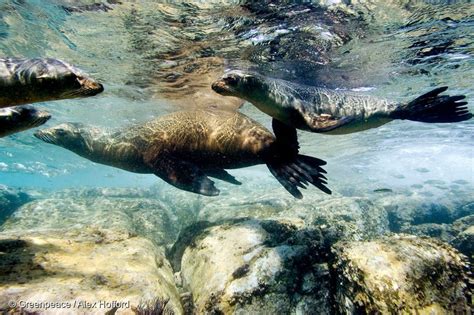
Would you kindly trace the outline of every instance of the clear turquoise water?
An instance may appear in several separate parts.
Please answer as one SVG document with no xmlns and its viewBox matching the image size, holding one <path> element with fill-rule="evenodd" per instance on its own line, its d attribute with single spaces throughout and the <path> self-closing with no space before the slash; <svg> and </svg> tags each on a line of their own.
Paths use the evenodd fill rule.
<svg viewBox="0 0 474 315">
<path fill-rule="evenodd" d="M 102 11 L 67 12 L 64 6 L 91 4 L 91 1 L 39 0 L 10 1 L 0 0 L 0 55 L 22 57 L 53 57 L 63 59 L 83 69 L 105 84 L 106 92 L 92 98 L 42 103 L 37 106 L 48 110 L 53 116 L 46 127 L 67 121 L 84 122 L 106 127 L 118 127 L 141 122 L 174 110 L 201 106 L 200 99 L 188 98 L 194 92 L 207 89 L 211 79 L 216 77 L 226 68 L 252 68 L 268 74 L 310 84 L 345 89 L 361 89 L 373 94 L 396 99 L 410 99 L 434 86 L 449 85 L 452 93 L 466 93 L 472 111 L 474 100 L 474 9 L 468 3 L 458 2 L 451 4 L 438 2 L 380 1 L 376 6 L 360 4 L 350 7 L 341 5 L 342 10 L 354 13 L 346 19 L 347 24 L 332 25 L 325 12 L 332 12 L 325 7 L 310 4 L 291 6 L 246 5 L 238 1 L 216 1 L 170 4 L 152 1 L 137 2 L 124 0 L 121 4 L 106 4 L 112 10 Z M 345 136 L 330 136 L 300 132 L 301 151 L 327 160 L 330 186 L 336 194 L 349 195 L 371 194 L 372 190 L 380 188 L 409 191 L 421 184 L 433 201 L 453 190 L 471 191 L 474 184 L 474 120 L 455 124 L 427 124 L 404 121 L 393 122 L 378 129 Z M 139 175 L 93 163 L 59 147 L 46 144 L 33 137 L 33 130 L 0 139 L 0 183 L 13 187 L 59 189 L 67 187 L 147 187 L 151 185 L 167 185 L 153 175 Z M 276 199 L 287 195 L 263 165 L 231 172 L 237 177 L 245 179 L 243 186 L 231 187 L 219 182 L 219 187 L 226 187 L 236 196 L 251 190 L 273 191 Z M 241 110 L 268 126 L 271 120 L 246 103 Z M 216 105 L 226 101 L 215 94 Z M 320 194 L 316 189 L 310 189 L 304 194 Z M 188 193 L 190 199 L 198 196 Z"/>
</svg>

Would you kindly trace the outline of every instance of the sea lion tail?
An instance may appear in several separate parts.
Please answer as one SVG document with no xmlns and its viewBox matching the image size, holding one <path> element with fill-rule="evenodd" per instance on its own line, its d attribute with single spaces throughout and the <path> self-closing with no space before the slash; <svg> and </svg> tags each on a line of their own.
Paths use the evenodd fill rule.
<svg viewBox="0 0 474 315">
<path fill-rule="evenodd" d="M 331 194 L 331 190 L 326 187 L 327 183 L 325 175 L 327 172 L 321 167 L 327 163 L 320 159 L 314 157 L 302 155 L 297 155 L 293 160 L 287 160 L 275 161 L 267 163 L 267 166 L 272 174 L 288 192 L 296 198 L 301 199 L 303 196 L 297 187 L 305 189 L 309 183 L 318 188 L 322 191 L 328 194 Z"/>
<path fill-rule="evenodd" d="M 391 118 L 396 119 L 406 119 L 416 121 L 432 123 L 445 123 L 458 122 L 471 119 L 474 115 L 469 112 L 466 101 L 461 101 L 465 99 L 465 95 L 457 95 L 453 96 L 447 95 L 439 95 L 447 90 L 449 87 L 440 87 L 424 94 L 410 102 L 401 106 L 391 114 Z"/>
</svg>

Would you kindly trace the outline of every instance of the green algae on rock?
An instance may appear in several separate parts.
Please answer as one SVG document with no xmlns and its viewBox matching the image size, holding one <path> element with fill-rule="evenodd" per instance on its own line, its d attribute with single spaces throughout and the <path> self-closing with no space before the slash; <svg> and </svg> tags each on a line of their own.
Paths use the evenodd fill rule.
<svg viewBox="0 0 474 315">
<path fill-rule="evenodd" d="M 343 314 L 360 313 L 410 313 L 427 314 L 462 313 L 469 312 L 470 294 L 468 290 L 468 272 L 469 265 L 464 256 L 446 244 L 432 239 L 406 235 L 396 235 L 371 241 L 359 242 L 340 242 L 333 249 L 335 259 L 333 266 L 337 284 L 335 301 L 339 312 Z"/>
</svg>

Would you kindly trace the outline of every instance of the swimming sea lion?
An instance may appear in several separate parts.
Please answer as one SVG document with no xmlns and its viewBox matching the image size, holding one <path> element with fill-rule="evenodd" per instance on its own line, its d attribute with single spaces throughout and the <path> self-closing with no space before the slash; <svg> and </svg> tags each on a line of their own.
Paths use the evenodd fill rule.
<svg viewBox="0 0 474 315">
<path fill-rule="evenodd" d="M 265 77 L 257 74 L 244 73 L 240 71 L 230 71 L 212 85 L 213 90 L 222 95 L 239 97 L 248 101 L 265 113 L 289 126 L 304 130 L 315 132 L 328 132 L 334 134 L 345 134 L 377 127 L 396 119 L 405 119 L 433 123 L 443 123 L 464 121 L 472 118 L 472 114 L 467 109 L 464 95 L 449 96 L 440 94 L 448 89 L 445 87 L 437 88 L 419 97 L 408 103 L 401 103 L 354 93 L 297 84 L 287 81 Z"/>
<path fill-rule="evenodd" d="M 51 118 L 51 116 L 49 113 L 37 109 L 32 106 L 24 105 L 26 106 L 20 106 L 0 109 L 0 137 L 4 137 L 18 132 L 37 127 L 43 124 Z"/>
<path fill-rule="evenodd" d="M 265 163 L 271 172 L 284 187 L 296 198 L 303 198 L 297 187 L 304 188 L 310 183 L 326 193 L 332 193 L 326 186 L 325 172 L 321 167 L 325 162 L 314 157 L 299 155 L 297 137 L 294 129 L 285 130 L 286 126 L 277 122 L 275 126 L 276 136 L 257 122 L 238 112 L 214 110 L 197 110 L 172 113 L 146 123 L 115 132 L 109 132 L 96 128 L 75 123 L 66 123 L 47 129 L 36 132 L 35 136 L 45 142 L 61 146 L 94 162 L 112 166 L 136 173 L 153 173 L 175 187 L 188 191 L 208 196 L 218 195 L 219 191 L 208 177 L 213 177 L 235 184 L 241 184 L 225 170 L 245 167 Z"/>
<path fill-rule="evenodd" d="M 11 58 L 0 58 L 0 108 L 30 103 L 91 96 L 101 93 L 104 89 L 102 85 L 88 76 L 80 70 L 60 60 L 48 58 L 21 59 Z"/>
</svg>

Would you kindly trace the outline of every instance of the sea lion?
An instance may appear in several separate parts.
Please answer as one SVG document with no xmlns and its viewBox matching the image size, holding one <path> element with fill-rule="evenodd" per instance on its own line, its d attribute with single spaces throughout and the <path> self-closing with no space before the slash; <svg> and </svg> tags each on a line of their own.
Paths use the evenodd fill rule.
<svg viewBox="0 0 474 315">
<path fill-rule="evenodd" d="M 110 132 L 76 123 L 65 123 L 48 129 L 37 131 L 34 135 L 43 141 L 63 147 L 94 162 L 112 166 L 136 173 L 153 173 L 175 187 L 188 191 L 208 196 L 218 195 L 219 191 L 208 177 L 213 177 L 234 184 L 241 184 L 225 170 L 245 167 L 265 163 L 271 172 L 288 192 L 298 199 L 303 197 L 297 187 L 304 188 L 310 183 L 326 193 L 330 194 L 322 166 L 325 162 L 316 158 L 298 154 L 298 145 L 296 132 L 285 130 L 286 126 L 277 122 L 275 126 L 276 136 L 254 120 L 238 112 L 214 110 L 197 110 L 172 113 L 140 125 L 136 125 L 124 130 Z"/>
<path fill-rule="evenodd" d="M 24 105 L 26 106 L 20 106 L 5 108 L 0 109 L 0 137 L 3 137 L 42 125 L 52 117 L 49 113 L 37 109 L 32 106 Z"/>
<path fill-rule="evenodd" d="M 265 113 L 289 126 L 308 131 L 321 133 L 344 134 L 365 130 L 383 125 L 395 119 L 404 119 L 432 123 L 444 123 L 464 121 L 472 118 L 472 114 L 467 109 L 464 95 L 449 96 L 440 94 L 448 89 L 445 87 L 437 88 L 407 103 L 402 103 L 344 91 L 334 90 L 298 84 L 283 80 L 269 78 L 256 74 L 246 73 L 239 71 L 228 71 L 223 77 L 212 84 L 213 90 L 222 95 L 239 97 L 248 101 Z"/>
<path fill-rule="evenodd" d="M 104 89 L 102 85 L 88 76 L 80 70 L 58 59 L 46 58 L 23 59 L 11 58 L 0 58 L 0 108 L 30 103 L 91 96 L 101 93 Z"/>
</svg>

